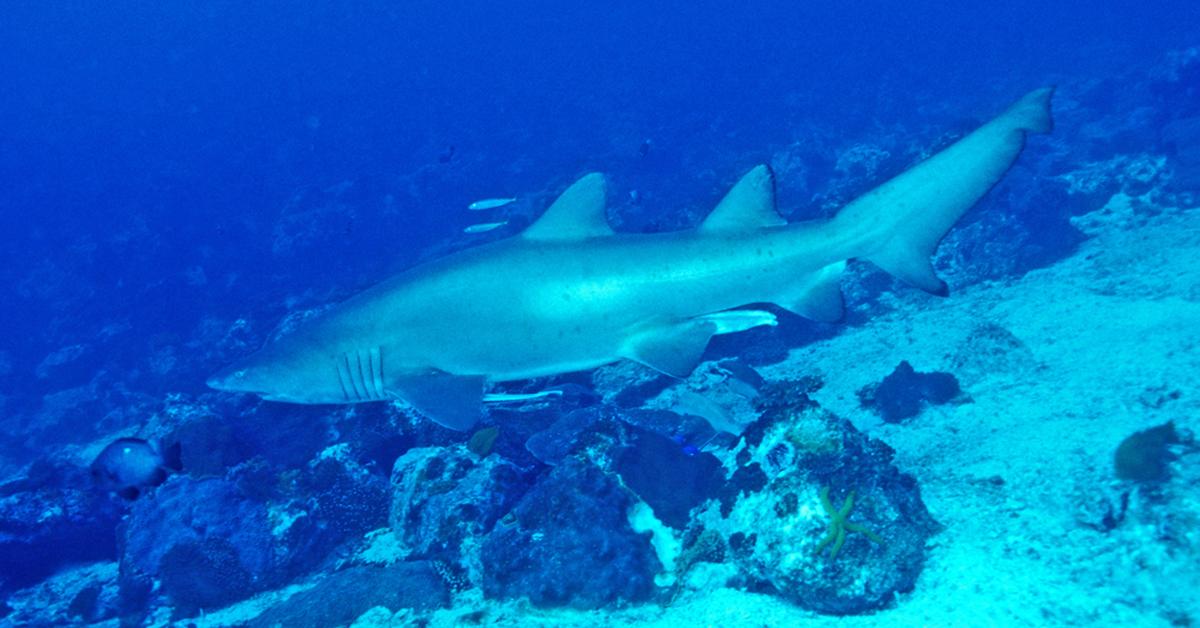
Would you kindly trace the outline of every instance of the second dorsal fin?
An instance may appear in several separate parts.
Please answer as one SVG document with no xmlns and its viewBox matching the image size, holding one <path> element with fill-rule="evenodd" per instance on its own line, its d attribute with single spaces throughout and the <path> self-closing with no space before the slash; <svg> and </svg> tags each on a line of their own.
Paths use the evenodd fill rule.
<svg viewBox="0 0 1200 628">
<path fill-rule="evenodd" d="M 565 190 L 543 215 L 522 233 L 522 237 L 545 240 L 562 240 L 579 239 L 609 235 L 614 233 L 607 221 L 606 212 L 606 183 L 604 175 L 597 173 L 591 173 L 582 177 Z"/>
<path fill-rule="evenodd" d="M 779 226 L 788 224 L 776 211 L 774 174 L 766 164 L 757 166 L 739 180 L 701 224 L 698 229 L 705 231 L 728 231 L 752 229 L 767 226 Z"/>
</svg>

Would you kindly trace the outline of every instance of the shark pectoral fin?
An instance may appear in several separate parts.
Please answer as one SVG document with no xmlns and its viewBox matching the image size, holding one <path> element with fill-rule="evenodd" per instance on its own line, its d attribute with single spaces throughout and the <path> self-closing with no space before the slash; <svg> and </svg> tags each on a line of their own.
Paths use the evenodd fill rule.
<svg viewBox="0 0 1200 628">
<path fill-rule="evenodd" d="M 388 383 L 389 392 L 411 405 L 418 412 L 439 424 L 452 430 L 465 431 L 471 429 L 480 418 L 482 409 L 484 378 L 480 376 L 461 376 L 435 371 L 423 374 L 403 376 Z"/>
<path fill-rule="evenodd" d="M 631 359 L 665 374 L 680 378 L 686 378 L 699 363 L 710 338 L 717 332 L 717 323 L 700 319 L 692 319 L 675 324 L 656 327 L 639 333 L 629 340 L 621 356 Z"/>
<path fill-rule="evenodd" d="M 827 266 L 804 278 L 778 299 L 778 305 L 803 317 L 820 322 L 838 322 L 844 315 L 844 299 L 840 287 L 840 278 L 846 266 L 845 260 Z"/>
<path fill-rule="evenodd" d="M 759 165 L 741 178 L 699 226 L 698 230 L 708 232 L 755 229 L 766 226 L 780 226 L 788 224 L 776 211 L 775 181 L 773 171 L 766 165 Z"/>
<path fill-rule="evenodd" d="M 607 221 L 606 212 L 606 181 L 604 175 L 597 173 L 591 173 L 581 178 L 565 190 L 551 206 L 531 225 L 520 235 L 525 238 L 541 240 L 568 240 L 613 235 L 614 233 Z"/>
</svg>

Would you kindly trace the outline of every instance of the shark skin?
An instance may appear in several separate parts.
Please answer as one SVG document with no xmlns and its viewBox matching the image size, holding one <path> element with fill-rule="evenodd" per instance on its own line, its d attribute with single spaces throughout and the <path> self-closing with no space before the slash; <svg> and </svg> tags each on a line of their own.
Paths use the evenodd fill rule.
<svg viewBox="0 0 1200 628">
<path fill-rule="evenodd" d="M 845 206 L 833 219 L 789 224 L 776 213 L 773 175 L 767 166 L 757 166 L 741 179 L 699 227 L 689 231 L 655 234 L 617 234 L 605 222 L 605 178 L 593 172 L 569 187 L 534 224 L 515 237 L 463 251 L 409 269 L 357 295 L 207 380 L 212 389 L 257 394 L 268 400 L 308 404 L 338 404 L 401 399 L 428 417 L 453 429 L 468 430 L 480 416 L 485 382 L 527 379 L 598 367 L 622 359 L 633 359 L 668 374 L 684 377 L 696 366 L 711 336 L 776 323 L 770 312 L 732 309 L 754 303 L 773 303 L 815 320 L 835 321 L 842 315 L 842 296 L 838 283 L 847 258 L 867 259 L 902 280 L 934 294 L 945 295 L 947 286 L 935 275 L 929 258 L 949 228 L 1003 176 L 1020 154 L 1027 133 L 1049 133 L 1051 87 L 1028 93 L 1008 110 L 954 144 Z"/>
</svg>

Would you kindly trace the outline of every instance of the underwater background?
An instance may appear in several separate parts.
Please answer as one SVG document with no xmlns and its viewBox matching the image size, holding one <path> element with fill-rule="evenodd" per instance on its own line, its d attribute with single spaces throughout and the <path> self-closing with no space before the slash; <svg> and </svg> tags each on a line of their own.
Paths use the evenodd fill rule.
<svg viewBox="0 0 1200 628">
<path fill-rule="evenodd" d="M 1200 7 L 1194 1 L 943 3 L 180 2 L 10 2 L 0 18 L 0 585 L 0 625 L 505 626 L 550 625 L 1192 625 L 1200 616 L 1200 456 L 1192 440 L 1200 415 Z M 776 172 L 780 212 L 791 221 L 824 218 L 1044 85 L 1056 85 L 1053 135 L 1032 137 L 1016 166 L 943 242 L 934 263 L 952 292 L 938 300 L 855 262 L 842 283 L 849 311 L 841 324 L 814 323 L 778 309 L 780 325 L 715 338 L 693 376 L 680 381 L 631 363 L 496 388 L 500 392 L 569 391 L 550 400 L 491 407 L 475 432 L 447 431 L 399 403 L 293 406 L 207 389 L 205 379 L 308 315 L 420 262 L 518 233 L 584 172 L 609 175 L 609 220 L 619 232 L 663 232 L 694 227 L 743 173 L 762 162 Z M 146 474 L 131 482 L 107 466 L 113 444 L 142 452 Z M 466 209 L 481 198 L 517 199 L 487 213 Z M 506 223 L 485 233 L 463 233 L 478 222 Z"/>
</svg>

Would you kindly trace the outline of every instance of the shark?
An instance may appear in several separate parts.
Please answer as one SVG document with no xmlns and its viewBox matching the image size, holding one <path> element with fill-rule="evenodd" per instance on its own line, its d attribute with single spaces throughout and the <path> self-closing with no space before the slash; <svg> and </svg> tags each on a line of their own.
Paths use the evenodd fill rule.
<svg viewBox="0 0 1200 628">
<path fill-rule="evenodd" d="M 592 172 L 575 181 L 525 230 L 508 238 L 460 251 L 413 267 L 355 295 L 209 378 L 207 384 L 216 390 L 255 394 L 266 400 L 302 404 L 346 404 L 401 400 L 433 421 L 456 430 L 469 430 L 482 415 L 484 402 L 502 398 L 484 394 L 489 383 L 536 378 L 595 368 L 627 358 L 674 377 L 686 377 L 699 363 L 711 337 L 778 323 L 775 315 L 753 304 L 771 304 L 815 321 L 837 322 L 845 310 L 839 282 L 848 259 L 867 260 L 909 285 L 945 297 L 948 285 L 937 277 L 930 258 L 954 224 L 996 184 L 1017 160 L 1030 133 L 1050 133 L 1053 86 L 1031 91 L 981 127 L 853 201 L 827 219 L 789 223 L 777 212 L 774 173 L 762 164 L 745 174 L 697 227 L 684 231 L 648 234 L 615 232 L 606 220 L 606 177 Z"/>
</svg>

